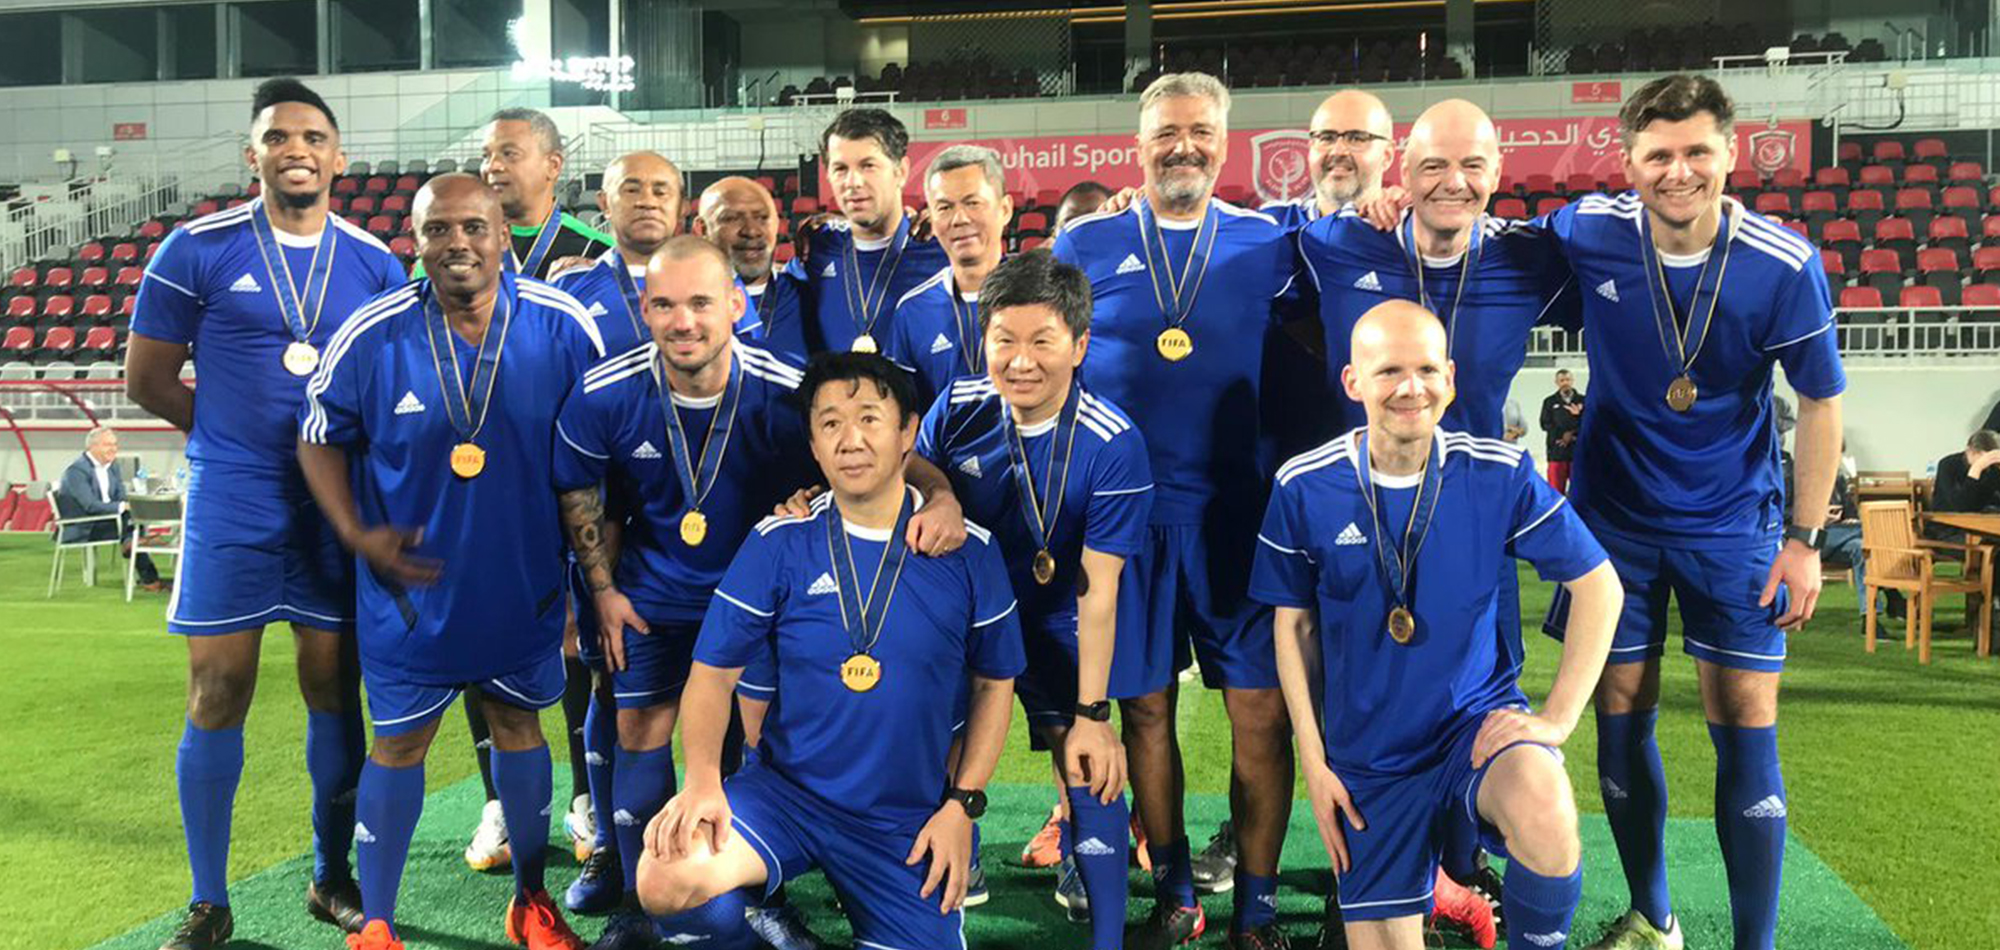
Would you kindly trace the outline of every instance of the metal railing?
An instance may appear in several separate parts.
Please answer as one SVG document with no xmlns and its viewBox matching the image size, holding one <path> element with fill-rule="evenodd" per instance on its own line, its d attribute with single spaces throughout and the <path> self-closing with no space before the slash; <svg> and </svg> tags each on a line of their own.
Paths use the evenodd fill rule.
<svg viewBox="0 0 2000 950">
<path fill-rule="evenodd" d="M 1992 360 L 2000 355 L 2000 308 L 1959 306 L 1932 307 L 1836 308 L 1835 332 L 1843 359 L 1932 360 Z M 1529 338 L 1529 358 L 1573 357 L 1586 351 L 1585 335 L 1550 327 L 1537 327 Z"/>
<path fill-rule="evenodd" d="M 51 256 L 66 258 L 75 247 L 104 236 L 130 234 L 137 224 L 239 180 L 242 175 L 241 136 L 233 133 L 213 136 L 177 150 L 152 157 L 125 171 L 114 170 L 100 176 L 24 189 L 25 203 L 0 215 L 0 266 L 7 270 Z"/>
</svg>

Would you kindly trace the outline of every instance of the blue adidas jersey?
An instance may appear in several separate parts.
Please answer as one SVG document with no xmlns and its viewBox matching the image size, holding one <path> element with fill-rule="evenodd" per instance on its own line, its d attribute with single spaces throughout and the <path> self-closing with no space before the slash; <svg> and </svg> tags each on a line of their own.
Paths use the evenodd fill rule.
<svg viewBox="0 0 2000 950">
<path fill-rule="evenodd" d="M 426 319 L 430 281 L 416 280 L 366 304 L 336 335 L 300 409 L 299 438 L 307 443 L 356 446 L 355 498 L 364 524 L 422 529 L 414 555 L 443 562 L 443 577 L 431 587 L 406 589 L 382 579 L 357 558 L 357 625 L 363 669 L 426 685 L 452 685 L 507 674 L 542 659 L 561 637 L 564 622 L 565 552 L 552 473 L 557 410 L 574 383 L 603 353 L 595 324 L 576 300 L 538 281 L 505 273 L 488 337 L 500 357 L 485 417 L 474 441 L 487 452 L 484 470 L 474 478 L 458 478 L 449 465 L 453 447 L 463 439 L 447 417 L 447 399 L 459 399 L 455 380 L 449 389 L 441 382 L 440 357 L 456 359 L 469 388 L 480 351 L 446 329 L 436 335 L 451 351 L 434 350 Z"/>
<path fill-rule="evenodd" d="M 1302 197 L 1262 204 L 1257 210 L 1272 218 L 1288 232 L 1300 230 L 1324 216 L 1319 207 L 1316 194 L 1310 193 Z"/>
<path fill-rule="evenodd" d="M 1450 736 L 1493 709 L 1527 704 L 1518 684 L 1522 666 L 1519 634 L 1502 634 L 1494 616 L 1503 557 L 1529 561 L 1546 581 L 1572 582 L 1606 560 L 1606 554 L 1559 495 L 1536 473 L 1533 459 L 1509 443 L 1440 430 L 1435 438 L 1441 474 L 1434 516 L 1415 553 L 1412 587 L 1416 634 L 1411 644 L 1398 644 L 1386 633 L 1391 591 L 1377 560 L 1378 530 L 1357 463 L 1358 431 L 1291 460 L 1280 469 L 1259 537 L 1250 585 L 1251 596 L 1273 606 L 1317 610 L 1321 659 L 1315 674 L 1324 684 L 1323 737 L 1330 765 L 1341 774 L 1403 775 L 1433 766 L 1448 752 Z M 1421 475 L 1396 478 L 1377 474 L 1373 476 L 1392 543 L 1402 543 Z"/>
<path fill-rule="evenodd" d="M 919 405 L 929 405 L 956 380 L 985 377 L 982 339 L 979 334 L 978 293 L 958 293 L 949 266 L 903 296 L 896 306 L 895 323 L 882 354 L 912 372 L 919 392 Z"/>
<path fill-rule="evenodd" d="M 761 287 L 746 287 L 746 296 L 757 313 L 755 324 L 746 321 L 738 323 L 738 337 L 783 358 L 797 367 L 803 368 L 809 356 L 806 348 L 802 305 L 805 283 L 797 261 L 793 261 L 784 268 L 774 270 Z"/>
<path fill-rule="evenodd" d="M 876 316 L 870 332 L 878 347 L 884 346 L 894 331 L 896 302 L 950 263 L 937 241 L 910 236 L 911 222 L 906 215 L 893 236 L 878 242 L 860 242 L 854 238 L 849 221 L 831 220 L 811 235 L 806 256 L 798 262 L 807 284 L 802 312 L 806 317 L 799 328 L 804 354 L 850 350 L 865 318 L 854 307 L 858 297 L 867 296 Z M 894 263 L 894 269 L 886 273 L 879 269 Z M 898 243 L 904 246 L 899 256 L 893 252 Z M 849 250 L 854 252 L 855 261 L 848 260 Z M 849 273 L 857 264 L 859 273 Z"/>
<path fill-rule="evenodd" d="M 694 659 L 717 668 L 741 668 L 774 656 L 777 688 L 763 730 L 758 760 L 855 820 L 907 834 L 938 808 L 949 779 L 945 767 L 962 692 L 970 675 L 1007 680 L 1025 668 L 1018 613 L 999 548 L 988 531 L 967 521 L 967 543 L 952 554 L 932 558 L 911 553 L 904 559 L 879 637 L 870 651 L 882 667 L 879 684 L 866 693 L 854 693 L 841 684 L 839 666 L 854 652 L 843 620 L 827 535 L 831 494 L 816 498 L 810 516 L 768 518 L 749 534 L 721 581 L 696 644 Z M 871 586 L 889 533 L 848 526 L 845 531 L 861 586 Z"/>
<path fill-rule="evenodd" d="M 1512 381 L 1525 361 L 1530 332 L 1539 323 L 1575 328 L 1580 323 L 1580 304 L 1569 267 L 1545 229 L 1483 215 L 1468 282 L 1460 293 L 1466 255 L 1446 261 L 1421 258 L 1408 245 L 1408 211 L 1401 225 L 1384 233 L 1350 212 L 1321 218 L 1297 233 L 1298 255 L 1316 290 L 1327 353 L 1326 366 L 1339 431 L 1366 425 L 1364 407 L 1346 398 L 1339 376 L 1350 360 L 1349 344 L 1353 327 L 1367 310 L 1387 300 L 1421 301 L 1425 296 L 1447 326 L 1451 357 L 1456 363 L 1456 396 L 1441 422 L 1446 428 L 1495 439 L 1504 433 L 1503 409 Z M 1422 266 L 1422 294 L 1414 269 Z"/>
<path fill-rule="evenodd" d="M 547 282 L 576 298 L 596 321 L 608 353 L 622 353 L 651 341 L 650 332 L 643 322 L 643 306 L 638 296 L 644 292 L 646 267 L 625 264 L 616 247 L 604 251 L 593 263 L 574 265 L 551 274 Z M 754 332 L 759 323 L 754 298 L 745 294 L 746 310 L 736 325 L 736 333 Z M 615 268 L 625 266 L 632 281 L 633 296 L 625 294 Z M 745 289 L 738 278 L 735 285 L 740 293 Z"/>
<path fill-rule="evenodd" d="M 811 458 L 804 424 L 792 399 L 801 379 L 799 371 L 766 352 L 738 341 L 732 344 L 732 390 L 701 400 L 672 395 L 692 460 L 701 460 L 714 431 L 727 434 L 714 450 L 723 452 L 712 486 L 700 502 L 708 533 L 699 546 L 689 547 L 680 536 L 680 523 L 690 509 L 669 438 L 657 374 L 657 349 L 651 342 L 601 362 L 581 379 L 561 409 L 555 453 L 555 485 L 560 492 L 605 484 L 608 509 L 627 513 L 614 578 L 641 616 L 651 621 L 698 622 L 705 613 L 716 585 L 749 530 L 792 491 L 811 484 L 820 476 Z M 725 432 L 715 415 L 727 404 L 732 412 Z"/>
<path fill-rule="evenodd" d="M 1006 428 L 1012 425 L 1007 404 L 986 377 L 959 379 L 936 401 L 923 419 L 915 450 L 946 473 L 968 518 L 991 529 L 997 539 L 1019 599 L 1024 629 L 1074 635 L 1076 627 L 1076 583 L 1083 548 L 1131 559 L 1141 551 L 1150 517 L 1153 481 L 1143 438 L 1120 409 L 1080 388 L 1074 444 L 1056 439 L 1059 416 L 1020 430 L 1030 478 L 1046 510 L 1054 509 L 1055 518 L 1048 537 L 1058 570 L 1047 586 L 1034 582 L 1031 564 L 1039 548 L 1021 500 Z M 1049 492 L 1052 450 L 1068 457 L 1067 477 L 1059 489 Z"/>
<path fill-rule="evenodd" d="M 296 422 L 307 379 L 286 371 L 280 357 L 294 339 L 280 307 L 278 282 L 287 279 L 284 271 L 267 267 L 253 231 L 253 216 L 264 214 L 261 199 L 191 221 L 168 236 L 145 271 L 132 319 L 132 333 L 170 343 L 190 345 L 200 390 L 186 452 L 190 459 L 272 468 L 295 465 Z M 403 266 L 377 239 L 336 215 L 329 215 L 331 268 L 318 320 L 308 339 L 323 355 L 342 322 L 368 299 L 406 282 Z M 298 292 L 303 297 L 318 239 L 302 239 L 274 230 Z"/>
<path fill-rule="evenodd" d="M 1555 235 L 1576 274 L 1588 344 L 1591 398 L 1582 421 L 1570 483 L 1570 497 L 1591 528 L 1683 547 L 1743 547 L 1770 543 L 1784 524 L 1780 447 L 1771 400 L 1774 365 L 1783 365 L 1789 384 L 1808 398 L 1830 398 L 1845 389 L 1828 288 L 1816 249 L 1805 240 L 1753 213 L 1734 214 L 1718 307 L 1690 372 L 1700 394 L 1689 413 L 1675 412 L 1664 399 L 1677 370 L 1655 318 L 1641 227 L 1643 207 L 1634 192 L 1616 196 L 1589 196 L 1540 220 Z M 1698 261 L 1678 282 L 1674 305 L 1685 312 Z"/>
<path fill-rule="evenodd" d="M 1172 363 L 1159 355 L 1155 340 L 1168 325 L 1152 277 L 1141 221 L 1152 216 L 1144 200 L 1116 213 L 1099 213 L 1075 219 L 1056 237 L 1054 256 L 1083 269 L 1093 291 L 1092 352 L 1080 370 L 1088 388 L 1126 411 L 1144 434 L 1156 483 L 1152 520 L 1156 524 L 1199 524 L 1213 503 L 1224 503 L 1222 512 L 1252 517 L 1267 488 L 1258 462 L 1259 402 L 1267 328 L 1275 321 L 1273 300 L 1286 292 L 1292 275 L 1292 250 L 1281 227 L 1270 217 L 1213 199 L 1210 208 L 1218 223 L 1214 247 L 1198 289 L 1194 288 L 1193 310 L 1183 326 L 1194 342 L 1190 356 Z M 1187 262 L 1197 234 L 1193 222 L 1164 222 L 1161 231 L 1175 273 Z"/>
</svg>

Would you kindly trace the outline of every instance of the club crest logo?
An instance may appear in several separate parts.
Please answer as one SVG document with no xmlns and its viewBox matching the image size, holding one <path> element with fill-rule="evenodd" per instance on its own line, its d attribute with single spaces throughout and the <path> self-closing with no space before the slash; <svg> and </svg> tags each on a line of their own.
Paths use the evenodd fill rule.
<svg viewBox="0 0 2000 950">
<path fill-rule="evenodd" d="M 1797 146 L 1795 133 L 1791 130 L 1772 128 L 1753 132 L 1747 139 L 1752 167 L 1762 175 L 1768 177 L 1793 164 Z"/>
<path fill-rule="evenodd" d="M 1309 156 L 1309 138 L 1303 130 L 1273 130 L 1251 138 L 1254 187 L 1262 202 L 1287 201 L 1312 194 L 1312 180 Z"/>
</svg>

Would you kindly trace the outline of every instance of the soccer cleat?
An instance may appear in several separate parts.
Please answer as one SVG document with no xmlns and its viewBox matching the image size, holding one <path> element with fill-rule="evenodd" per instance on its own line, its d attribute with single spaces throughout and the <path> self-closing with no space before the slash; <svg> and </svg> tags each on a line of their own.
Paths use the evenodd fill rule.
<svg viewBox="0 0 2000 950">
<path fill-rule="evenodd" d="M 969 865 L 967 888 L 961 905 L 965 908 L 975 907 L 986 903 L 990 898 L 986 876 L 982 866 L 976 859 Z"/>
<path fill-rule="evenodd" d="M 229 906 L 204 901 L 191 904 L 182 923 L 169 940 L 159 950 L 217 950 L 229 941 L 233 933 L 233 916 Z"/>
<path fill-rule="evenodd" d="M 465 862 L 475 871 L 497 871 L 507 869 L 511 863 L 511 852 L 501 806 L 496 799 L 485 803 L 480 822 L 464 853 Z"/>
<path fill-rule="evenodd" d="M 1191 907 L 1176 907 L 1156 902 L 1148 918 L 1134 925 L 1128 925 L 1125 935 L 1125 943 L 1128 950 L 1162 950 L 1193 942 L 1201 936 L 1206 926 L 1205 915 L 1199 903 Z"/>
<path fill-rule="evenodd" d="M 1066 910 L 1068 920 L 1074 923 L 1084 923 L 1090 920 L 1090 911 L 1087 893 L 1077 866 L 1073 858 L 1065 857 L 1060 864 L 1058 883 L 1054 892 L 1054 901 Z"/>
<path fill-rule="evenodd" d="M 336 925 L 349 934 L 360 933 L 365 922 L 359 888 L 350 877 L 325 881 L 317 881 L 310 884 L 306 893 L 305 904 L 310 915 L 316 919 Z"/>
<path fill-rule="evenodd" d="M 1237 852 L 1233 826 L 1229 820 L 1224 820 L 1207 845 L 1192 861 L 1192 877 L 1195 888 L 1202 893 L 1219 893 L 1231 890 L 1234 885 L 1234 873 L 1237 863 Z"/>
<path fill-rule="evenodd" d="M 585 943 L 569 927 L 546 891 L 537 891 L 527 896 L 525 903 L 518 894 L 510 901 L 505 918 L 505 935 L 512 944 L 532 950 L 587 950 Z"/>
<path fill-rule="evenodd" d="M 802 913 L 793 905 L 787 903 L 774 906 L 752 906 L 746 914 L 747 923 L 758 938 L 775 950 L 821 950 L 822 945 L 817 936 L 806 926 Z"/>
<path fill-rule="evenodd" d="M 1148 844 L 1148 840 L 1136 810 L 1132 814 L 1130 824 L 1133 843 L 1131 851 L 1130 863 L 1150 875 L 1153 869 Z"/>
<path fill-rule="evenodd" d="M 572 913 L 592 915 L 607 913 L 617 906 L 624 892 L 621 862 L 618 853 L 612 847 L 598 848 L 584 859 L 579 875 L 566 890 L 564 906 Z"/>
<path fill-rule="evenodd" d="M 1054 867 L 1062 863 L 1060 820 L 1061 808 L 1056 807 L 1044 825 L 1023 848 L 1020 855 L 1020 865 L 1029 868 L 1043 868 Z"/>
<path fill-rule="evenodd" d="M 596 849 L 597 825 L 589 796 L 585 794 L 575 795 L 564 819 L 564 826 L 571 840 L 574 855 L 579 863 L 585 862 Z"/>
<path fill-rule="evenodd" d="M 376 919 L 367 922 L 365 927 L 357 933 L 349 934 L 346 938 L 347 950 L 404 950 L 404 944 L 394 937 L 388 924 L 385 920 Z"/>
<path fill-rule="evenodd" d="M 1585 950 L 1683 950 L 1684 938 L 1677 917 L 1671 921 L 1668 930 L 1662 932 L 1636 910 L 1628 910 L 1624 915 L 1609 924 L 1603 937 L 1588 946 Z"/>
<path fill-rule="evenodd" d="M 1324 906 L 1322 923 L 1313 945 L 1316 950 L 1347 950 L 1348 945 L 1344 928 L 1344 916 L 1339 906 L 1337 893 L 1328 897 Z"/>
<path fill-rule="evenodd" d="M 1292 950 L 1288 936 L 1274 923 L 1251 928 L 1247 931 L 1230 933 L 1227 938 L 1227 946 L 1232 950 Z"/>
<path fill-rule="evenodd" d="M 642 913 L 631 910 L 622 910 L 609 918 L 603 931 L 598 940 L 589 946 L 589 950 L 654 950 L 662 944 L 658 932 L 651 920 Z"/>
<path fill-rule="evenodd" d="M 1504 931 L 1505 925 L 1503 910 L 1503 876 L 1481 857 L 1477 868 L 1469 880 L 1463 882 L 1466 887 L 1486 902 L 1491 910 L 1496 931 Z"/>
<path fill-rule="evenodd" d="M 1433 921 L 1437 928 L 1465 935 L 1483 950 L 1494 950 L 1498 933 L 1492 909 L 1480 895 L 1456 882 L 1441 870 L 1437 874 L 1434 890 Z"/>
</svg>

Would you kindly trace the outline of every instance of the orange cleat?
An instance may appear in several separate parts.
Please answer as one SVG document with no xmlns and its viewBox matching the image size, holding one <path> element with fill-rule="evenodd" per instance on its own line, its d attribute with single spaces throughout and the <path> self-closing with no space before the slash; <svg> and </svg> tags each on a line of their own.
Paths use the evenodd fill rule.
<svg viewBox="0 0 2000 950">
<path fill-rule="evenodd" d="M 1467 936 L 1483 950 L 1493 950 L 1498 937 L 1496 923 L 1491 906 L 1479 895 L 1454 881 L 1440 869 L 1436 877 L 1433 912 L 1435 924 L 1440 928 L 1452 930 Z"/>
<path fill-rule="evenodd" d="M 1061 810 L 1059 806 L 1053 811 L 1045 824 L 1024 847 L 1020 855 L 1020 865 L 1027 868 L 1047 868 L 1059 865 L 1062 859 L 1060 823 Z"/>
<path fill-rule="evenodd" d="M 379 919 L 368 920 L 359 933 L 346 935 L 347 950 L 404 950 L 404 944 L 394 937 L 387 921 Z"/>
<path fill-rule="evenodd" d="M 586 950 L 586 943 L 570 929 L 546 890 L 533 892 L 524 903 L 518 895 L 510 903 L 506 915 L 505 935 L 512 944 L 534 950 Z"/>
</svg>

